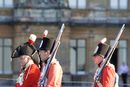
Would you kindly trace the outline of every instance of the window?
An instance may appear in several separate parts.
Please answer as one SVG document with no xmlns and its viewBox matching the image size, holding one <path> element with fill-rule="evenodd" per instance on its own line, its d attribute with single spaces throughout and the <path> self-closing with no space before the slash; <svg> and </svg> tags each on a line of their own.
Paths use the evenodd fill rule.
<svg viewBox="0 0 130 87">
<path fill-rule="evenodd" d="M 13 0 L 0 0 L 0 7 L 13 7 Z"/>
<path fill-rule="evenodd" d="M 70 70 L 71 74 L 85 74 L 85 40 L 83 39 L 71 39 L 70 42 Z"/>
<path fill-rule="evenodd" d="M 11 54 L 12 50 L 11 52 L 12 40 L 9 38 L 5 38 L 7 39 L 0 38 L 0 74 L 12 74 L 11 64 L 10 59 Z"/>
<path fill-rule="evenodd" d="M 86 0 L 69 0 L 69 7 L 73 9 L 86 9 Z"/>
<path fill-rule="evenodd" d="M 110 8 L 113 9 L 127 9 L 128 7 L 128 3 L 127 5 L 128 1 L 129 0 L 110 0 Z"/>
<path fill-rule="evenodd" d="M 118 61 L 117 66 L 117 72 L 118 72 L 120 67 L 122 64 L 122 62 L 125 62 L 127 65 L 127 40 L 119 40 L 119 42 L 117 46 L 118 51 L 117 56 L 118 58 L 117 63 Z M 115 40 L 110 40 L 111 47 L 113 45 L 114 41 Z"/>
</svg>

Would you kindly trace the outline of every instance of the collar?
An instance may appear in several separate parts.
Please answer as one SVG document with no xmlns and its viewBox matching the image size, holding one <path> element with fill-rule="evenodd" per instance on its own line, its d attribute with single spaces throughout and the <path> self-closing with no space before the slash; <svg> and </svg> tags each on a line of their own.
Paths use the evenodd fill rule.
<svg viewBox="0 0 130 87">
<path fill-rule="evenodd" d="M 57 59 L 55 58 L 53 58 L 51 62 L 51 64 L 58 63 Z M 49 57 L 48 59 L 44 61 L 44 64 L 47 64 L 49 60 Z"/>
<path fill-rule="evenodd" d="M 48 63 L 49 59 L 48 57 L 44 62 L 46 65 Z"/>
<path fill-rule="evenodd" d="M 33 60 L 30 60 L 26 65 L 25 67 L 27 67 L 32 64 L 34 64 Z"/>
<path fill-rule="evenodd" d="M 104 61 L 105 60 L 101 61 L 98 65 L 98 67 L 101 67 Z"/>
<path fill-rule="evenodd" d="M 24 71 L 25 68 L 25 71 L 28 67 L 29 66 L 32 64 L 34 64 L 33 60 L 31 60 L 24 66 L 26 67 L 22 67 Z"/>
</svg>

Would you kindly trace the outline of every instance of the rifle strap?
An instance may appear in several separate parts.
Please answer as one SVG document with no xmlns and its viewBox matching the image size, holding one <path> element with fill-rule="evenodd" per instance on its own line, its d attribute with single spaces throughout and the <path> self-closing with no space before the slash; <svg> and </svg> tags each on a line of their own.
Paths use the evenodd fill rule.
<svg viewBox="0 0 130 87">
<path fill-rule="evenodd" d="M 103 87 L 101 86 L 102 84 L 99 80 L 97 83 L 99 87 Z M 115 66 L 114 68 L 113 65 L 112 66 L 109 62 L 105 67 L 109 65 L 115 70 Z M 101 74 L 102 76 L 103 71 L 102 69 Z M 103 63 L 103 62 L 102 61 L 102 63 Z M 102 65 L 102 64 L 101 63 L 101 65 Z M 101 78 L 100 77 L 100 79 L 101 79 Z M 113 87 L 114 87 L 114 86 L 113 85 Z"/>
<path fill-rule="evenodd" d="M 100 87 L 102 87 L 103 86 L 101 82 L 99 81 L 98 80 L 97 85 Z"/>
<path fill-rule="evenodd" d="M 103 86 L 101 82 L 100 83 L 100 79 L 97 83 L 98 86 L 101 87 Z M 96 74 L 98 74 L 98 73 L 101 68 L 99 68 L 96 70 Z M 100 64 L 100 65 L 97 66 L 101 67 L 104 61 L 103 60 Z M 100 74 L 102 75 L 103 71 L 103 69 Z M 105 68 L 107 66 L 106 64 Z M 102 77 L 98 78 L 101 79 L 101 78 Z"/>
<path fill-rule="evenodd" d="M 98 80 L 97 85 L 100 87 L 102 87 L 102 83 L 99 81 Z M 100 68 L 97 68 L 96 73 L 97 75 Z M 96 75 L 95 74 L 95 76 L 96 76 Z M 95 78 L 95 77 L 94 76 L 94 78 Z"/>
</svg>

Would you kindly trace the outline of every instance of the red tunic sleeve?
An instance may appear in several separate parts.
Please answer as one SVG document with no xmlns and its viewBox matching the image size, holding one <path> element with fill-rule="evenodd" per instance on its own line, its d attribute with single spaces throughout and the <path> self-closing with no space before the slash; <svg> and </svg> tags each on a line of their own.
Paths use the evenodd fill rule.
<svg viewBox="0 0 130 87">
<path fill-rule="evenodd" d="M 101 87 L 113 87 L 114 86 L 115 78 L 115 70 L 113 65 L 109 64 L 109 65 L 104 68 L 106 69 L 104 69 L 102 74 L 101 79 L 100 81 L 103 86 Z M 95 86 L 94 85 L 94 82 L 93 82 L 91 87 Z M 99 87 L 97 84 L 96 87 Z M 95 72 L 94 77 L 96 73 L 97 72 Z"/>
<path fill-rule="evenodd" d="M 47 78 L 48 80 L 47 79 L 47 83 L 46 87 L 60 87 L 61 86 L 62 74 L 63 73 L 62 69 L 60 65 L 56 63 L 52 64 L 51 65 L 48 72 Z"/>
<path fill-rule="evenodd" d="M 103 85 L 103 87 L 113 87 L 114 86 L 115 78 L 115 69 L 114 71 L 113 67 L 109 66 L 106 66 L 104 70 L 101 78 L 101 82 Z"/>
<path fill-rule="evenodd" d="M 23 80 L 24 78 L 23 84 L 20 86 L 20 84 L 18 83 L 15 84 L 15 87 L 33 87 L 37 87 L 37 85 L 40 75 L 40 71 L 38 67 L 34 64 L 32 64 L 30 70 L 29 67 L 27 69 L 24 74 Z"/>
</svg>

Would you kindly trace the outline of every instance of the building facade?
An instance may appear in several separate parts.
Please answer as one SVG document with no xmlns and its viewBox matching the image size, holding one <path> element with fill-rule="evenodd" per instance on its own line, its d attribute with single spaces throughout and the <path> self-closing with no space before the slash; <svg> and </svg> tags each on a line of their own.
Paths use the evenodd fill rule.
<svg viewBox="0 0 130 87">
<path fill-rule="evenodd" d="M 83 81 L 91 83 L 93 79 L 93 75 L 97 67 L 94 63 L 92 55 L 98 43 L 102 38 L 107 37 L 107 44 L 112 45 L 117 35 L 123 24 L 125 24 L 125 29 L 122 34 L 119 42 L 111 59 L 111 62 L 115 65 L 117 74 L 119 72 L 119 68 L 123 61 L 130 67 L 128 63 L 130 55 L 129 56 L 130 46 L 130 35 L 129 37 L 130 31 L 130 24 L 129 26 L 130 18 L 130 0 L 10 0 L 9 2 L 6 0 L 0 0 L 0 14 L 0 51 L 1 55 L 0 60 L 0 77 L 4 79 L 5 78 L 16 79 L 18 75 L 20 68 L 19 61 L 18 63 L 18 58 L 14 59 L 10 63 L 10 57 L 13 50 L 19 45 L 24 42 L 28 41 L 29 35 L 33 33 L 38 37 L 34 45 L 38 48 L 41 41 L 43 32 L 47 29 L 49 33 L 48 32 L 48 37 L 52 37 L 57 38 L 58 32 L 61 27 L 62 23 L 65 23 L 65 29 L 63 33 L 60 46 L 57 53 L 56 57 L 59 61 L 63 69 L 64 74 L 63 75 L 63 85 L 76 85 L 78 84 L 72 81 L 79 81 L 79 82 Z M 84 85 L 83 82 L 77 85 Z"/>
</svg>

